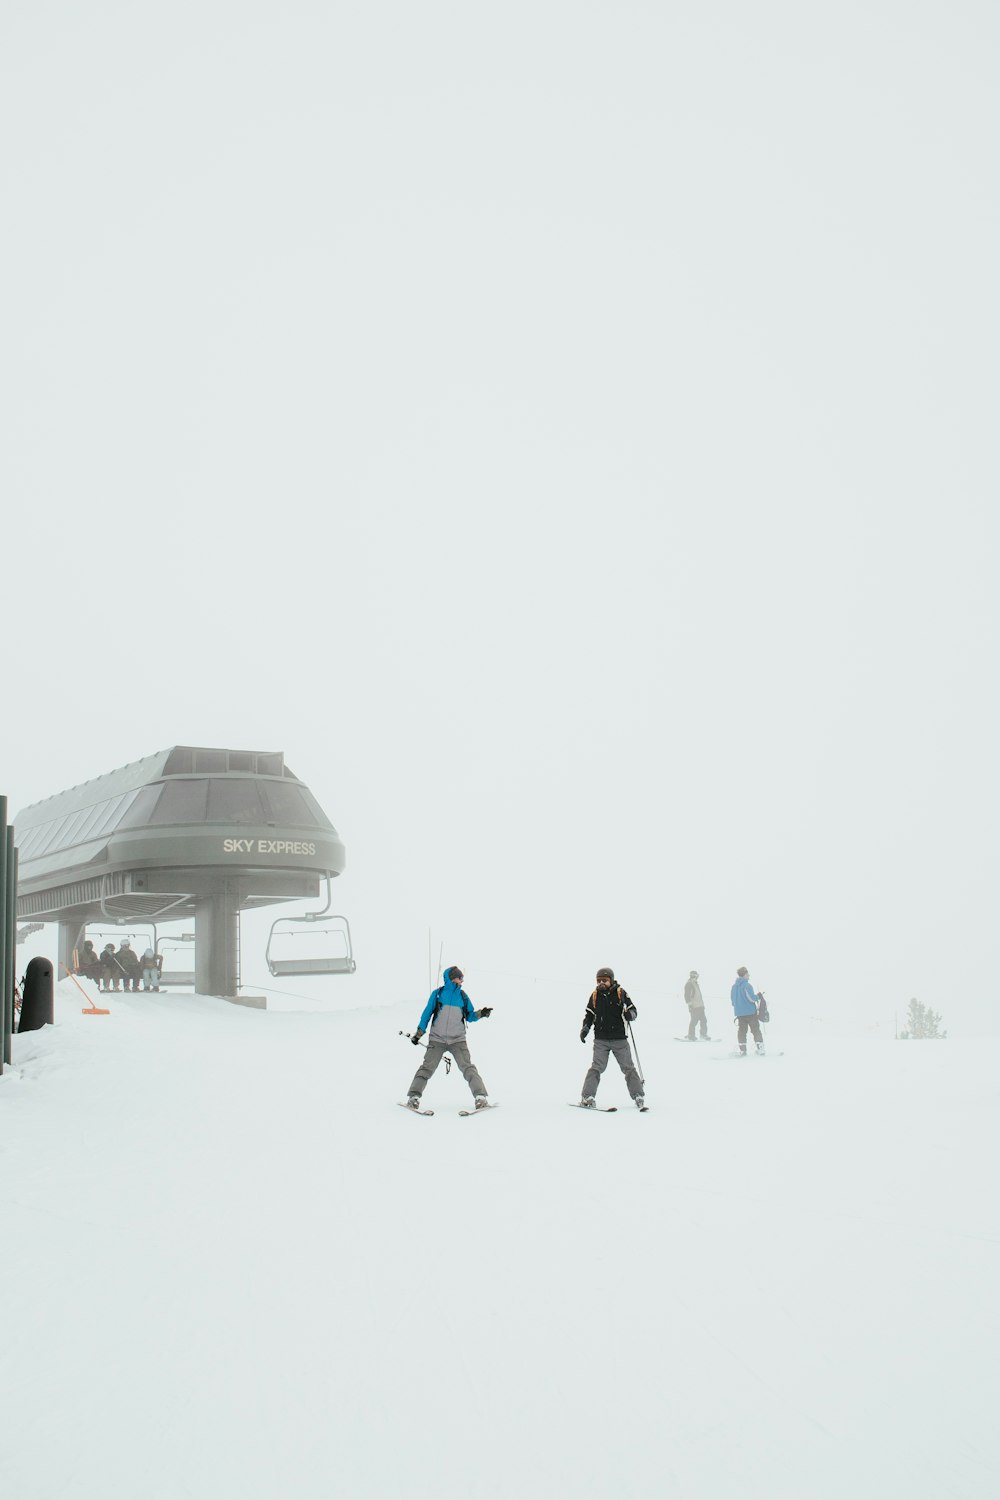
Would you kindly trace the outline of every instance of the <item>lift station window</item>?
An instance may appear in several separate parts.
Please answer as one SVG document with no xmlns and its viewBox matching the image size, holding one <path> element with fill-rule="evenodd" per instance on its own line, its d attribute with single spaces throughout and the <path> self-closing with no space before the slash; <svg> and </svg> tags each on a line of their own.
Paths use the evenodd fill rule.
<svg viewBox="0 0 1000 1500">
<path fill-rule="evenodd" d="M 143 827 L 154 820 L 154 812 L 164 788 L 161 783 L 141 788 L 133 802 L 118 824 L 118 829 L 137 827 Z"/>
<path fill-rule="evenodd" d="M 267 821 L 257 783 L 251 780 L 213 780 L 208 783 L 208 797 L 207 822 L 212 823 L 223 823 L 261 825 Z"/>
<path fill-rule="evenodd" d="M 228 768 L 228 755 L 225 750 L 213 749 L 195 749 L 193 771 L 203 773 L 225 773 Z"/>
<path fill-rule="evenodd" d="M 329 822 L 313 799 L 306 794 L 303 788 L 292 783 L 266 782 L 261 784 L 261 790 L 271 809 L 267 821 L 277 826 L 296 827 L 330 827 Z"/>
<path fill-rule="evenodd" d="M 170 752 L 161 773 L 166 777 L 196 774 L 220 774 L 229 771 L 279 777 L 293 774 L 285 770 L 283 752 L 267 752 L 234 750 L 206 747 L 176 746 Z"/>
<path fill-rule="evenodd" d="M 154 824 L 200 824 L 205 822 L 208 782 L 200 779 L 168 781 L 163 786 L 161 796 L 152 812 L 150 822 Z"/>
<path fill-rule="evenodd" d="M 173 748 L 168 757 L 164 769 L 164 775 L 176 775 L 191 774 L 194 769 L 194 753 L 192 748 L 182 746 Z"/>
<path fill-rule="evenodd" d="M 116 826 L 122 829 L 151 825 L 217 823 L 239 825 L 332 828 L 330 822 L 307 790 L 298 784 L 272 781 L 259 782 L 250 779 L 188 778 L 168 781 L 151 786 L 87 811 L 94 816 L 88 834 L 131 797 Z M 36 837 L 42 830 L 29 830 Z"/>
</svg>

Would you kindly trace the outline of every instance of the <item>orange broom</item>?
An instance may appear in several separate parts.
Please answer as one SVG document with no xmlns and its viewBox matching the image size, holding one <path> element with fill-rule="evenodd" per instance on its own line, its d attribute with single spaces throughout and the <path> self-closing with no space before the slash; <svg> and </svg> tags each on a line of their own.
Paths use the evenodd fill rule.
<svg viewBox="0 0 1000 1500">
<path fill-rule="evenodd" d="M 63 962 L 62 966 L 67 974 L 78 988 L 88 1002 L 87 1007 L 82 1010 L 82 1014 L 87 1015 L 106 1015 L 110 1014 L 110 1010 L 103 1008 L 99 1008 L 94 1005 L 87 994 L 79 984 L 75 976 L 69 968 Z"/>
</svg>

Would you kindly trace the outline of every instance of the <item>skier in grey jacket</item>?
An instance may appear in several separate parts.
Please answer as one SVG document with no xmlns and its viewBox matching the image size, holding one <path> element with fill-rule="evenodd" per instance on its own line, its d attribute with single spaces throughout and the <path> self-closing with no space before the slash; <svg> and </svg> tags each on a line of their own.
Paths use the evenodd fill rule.
<svg viewBox="0 0 1000 1500">
<path fill-rule="evenodd" d="M 692 1041 L 696 1040 L 696 1028 L 700 1025 L 700 1032 L 703 1039 L 708 1039 L 708 1031 L 703 999 L 698 981 L 699 976 L 697 971 L 690 971 L 690 976 L 684 987 L 684 998 L 689 1010 L 690 1018 L 687 1039 Z"/>
<path fill-rule="evenodd" d="M 465 1037 L 466 1024 L 489 1016 L 492 1012 L 492 1006 L 475 1010 L 462 986 L 464 975 L 459 966 L 450 966 L 445 972 L 443 985 L 432 992 L 422 1014 L 416 1031 L 410 1039 L 416 1046 L 429 1028 L 425 1059 L 416 1072 L 409 1088 L 407 1104 L 410 1109 L 419 1109 L 424 1089 L 447 1051 L 454 1058 L 471 1090 L 477 1110 L 488 1106 L 488 1098 L 485 1086 L 471 1058 Z"/>
</svg>

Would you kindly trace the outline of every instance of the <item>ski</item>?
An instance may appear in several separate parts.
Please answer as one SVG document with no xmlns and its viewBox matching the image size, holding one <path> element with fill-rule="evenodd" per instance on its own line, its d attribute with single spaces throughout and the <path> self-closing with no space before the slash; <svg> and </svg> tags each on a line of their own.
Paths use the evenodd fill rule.
<svg viewBox="0 0 1000 1500">
<path fill-rule="evenodd" d="M 467 1117 L 500 1107 L 496 1104 L 490 1103 L 480 1108 L 464 1109 L 458 1111 L 459 1117 Z"/>
<path fill-rule="evenodd" d="M 433 1116 L 434 1111 L 429 1109 L 419 1109 L 415 1110 L 405 1103 L 397 1101 L 399 1107 L 403 1108 L 412 1114 L 417 1114 L 425 1116 Z"/>
<path fill-rule="evenodd" d="M 784 1053 L 783 1051 L 776 1052 L 772 1051 L 761 1053 L 741 1053 L 737 1051 L 720 1054 L 714 1054 L 711 1060 L 732 1060 L 749 1058 L 762 1059 L 783 1057 Z"/>
<path fill-rule="evenodd" d="M 674 1039 L 681 1042 L 701 1041 L 704 1042 L 717 1042 L 721 1040 L 716 1038 L 706 1037 L 691 1038 L 687 1037 L 675 1037 Z"/>
<path fill-rule="evenodd" d="M 570 1107 L 587 1110 L 590 1112 L 617 1112 L 617 1106 L 606 1107 L 600 1106 L 585 1106 L 579 1103 L 574 1103 L 567 1101 Z"/>
</svg>

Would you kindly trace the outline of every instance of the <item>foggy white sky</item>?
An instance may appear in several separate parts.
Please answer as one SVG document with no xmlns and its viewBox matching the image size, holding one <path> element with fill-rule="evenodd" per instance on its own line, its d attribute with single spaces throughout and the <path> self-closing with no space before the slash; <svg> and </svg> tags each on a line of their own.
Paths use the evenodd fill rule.
<svg viewBox="0 0 1000 1500">
<path fill-rule="evenodd" d="M 12 810 L 175 742 L 282 749 L 342 832 L 350 860 L 337 897 L 354 922 L 362 1002 L 424 994 L 428 924 L 467 970 L 473 995 L 578 1008 L 597 963 L 612 963 L 637 998 L 676 996 L 690 966 L 721 997 L 741 962 L 784 1011 L 884 1020 L 917 994 L 957 1033 L 998 1032 L 991 940 L 997 885 L 995 594 L 1000 227 L 996 172 L 999 14 L 991 3 L 616 3 L 100 4 L 8 0 L 3 17 L 2 480 L 7 591 L 16 618 L 2 650 L 13 701 L 0 772 Z"/>
</svg>

